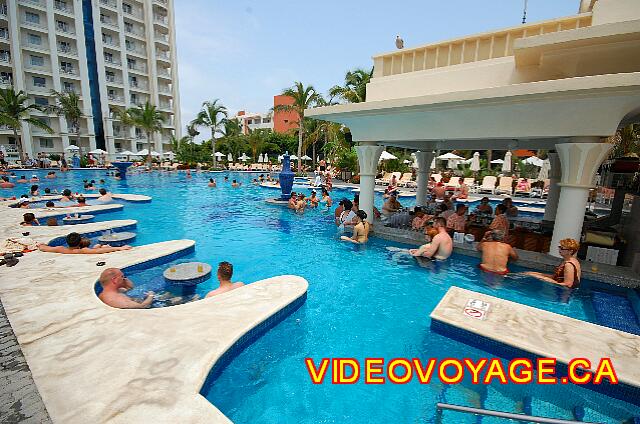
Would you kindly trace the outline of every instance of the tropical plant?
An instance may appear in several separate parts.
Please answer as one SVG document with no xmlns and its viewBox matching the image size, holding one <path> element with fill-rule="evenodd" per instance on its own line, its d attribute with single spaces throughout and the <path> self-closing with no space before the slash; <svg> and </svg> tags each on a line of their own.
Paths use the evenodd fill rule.
<svg viewBox="0 0 640 424">
<path fill-rule="evenodd" d="M 45 112 L 44 108 L 35 104 L 27 104 L 28 96 L 21 90 L 16 92 L 13 87 L 4 89 L 0 89 L 0 125 L 4 125 L 12 130 L 15 138 L 17 147 L 21 162 L 24 163 L 25 159 L 22 140 L 18 135 L 22 122 L 28 123 L 49 133 L 53 133 L 53 131 L 45 122 L 30 115 L 33 111 Z"/>
<path fill-rule="evenodd" d="M 614 136 L 609 137 L 607 141 L 614 144 L 614 146 L 609 155 L 610 159 L 620 158 L 628 156 L 640 155 L 640 124 L 631 124 L 619 130 L 618 130 Z"/>
<path fill-rule="evenodd" d="M 366 101 L 366 86 L 371 80 L 373 73 L 373 67 L 369 71 L 359 68 L 352 71 L 348 71 L 345 76 L 345 81 L 344 86 L 336 85 L 329 90 L 330 97 L 336 97 L 341 98 L 347 102 L 352 103 L 357 103 Z"/>
<path fill-rule="evenodd" d="M 74 92 L 58 92 L 54 90 L 51 90 L 51 95 L 54 96 L 55 104 L 48 106 L 47 110 L 57 115 L 65 118 L 69 133 L 77 133 L 76 144 L 80 149 L 80 120 L 84 117 L 80 105 L 80 97 Z M 79 157 L 82 157 L 81 152 Z"/>
<path fill-rule="evenodd" d="M 293 103 L 288 105 L 282 104 L 274 106 L 274 111 L 290 112 L 293 111 L 298 115 L 298 142 L 297 157 L 298 155 L 297 168 L 300 172 L 302 168 L 302 162 L 301 160 L 304 134 L 304 113 L 306 109 L 315 105 L 321 100 L 320 94 L 316 91 L 314 87 L 310 85 L 306 87 L 300 82 L 295 82 L 293 87 L 288 88 L 282 91 L 282 94 L 293 99 Z"/>
<path fill-rule="evenodd" d="M 147 101 L 144 105 L 140 105 L 126 109 L 115 109 L 116 114 L 124 125 L 133 126 L 145 131 L 147 139 L 147 150 L 148 148 L 147 161 L 148 165 L 151 165 L 152 161 L 152 143 L 151 145 L 153 132 L 160 132 L 162 129 L 162 125 L 165 120 L 163 113 L 157 110 L 156 106 L 151 104 Z"/>
<path fill-rule="evenodd" d="M 211 134 L 212 158 L 214 168 L 216 165 L 215 147 L 216 145 L 216 134 L 221 133 L 221 129 L 227 116 L 227 111 L 226 107 L 219 103 L 219 99 L 214 99 L 216 100 L 203 102 L 202 108 L 190 125 L 195 128 L 202 126 L 210 128 Z"/>
<path fill-rule="evenodd" d="M 248 135 L 246 137 L 246 141 L 252 153 L 253 160 L 256 161 L 259 154 L 260 154 L 264 151 L 273 149 L 278 147 L 268 142 L 267 134 L 271 131 L 267 129 L 256 129 L 254 130 L 250 130 Z"/>
</svg>

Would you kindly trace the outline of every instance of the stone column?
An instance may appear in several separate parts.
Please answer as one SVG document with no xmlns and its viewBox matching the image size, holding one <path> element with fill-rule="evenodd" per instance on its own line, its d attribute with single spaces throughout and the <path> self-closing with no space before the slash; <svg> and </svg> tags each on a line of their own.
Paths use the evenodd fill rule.
<svg viewBox="0 0 640 424">
<path fill-rule="evenodd" d="M 556 144 L 556 150 L 560 158 L 562 173 L 559 198 L 552 240 L 549 253 L 554 256 L 560 256 L 557 247 L 560 240 L 567 238 L 580 239 L 589 191 L 593 186 L 594 178 L 598 168 L 614 145 L 606 143 L 599 143 L 599 137 L 581 137 L 579 141 L 583 140 L 587 142 Z"/>
<path fill-rule="evenodd" d="M 361 142 L 356 148 L 360 169 L 360 185 L 359 208 L 367 213 L 368 221 L 373 222 L 374 218 L 373 214 L 374 200 L 375 177 L 377 172 L 377 168 L 380 156 L 385 146 L 379 146 L 374 142 Z"/>
<path fill-rule="evenodd" d="M 560 181 L 562 173 L 561 170 L 561 165 L 558 153 L 549 153 L 548 158 L 550 162 L 549 178 L 550 182 L 549 190 L 544 214 L 543 221 L 553 221 L 555 220 L 560 192 L 560 188 L 558 184 Z"/>
<path fill-rule="evenodd" d="M 418 166 L 417 179 L 416 206 L 423 206 L 426 202 L 427 187 L 429 179 L 430 166 L 434 156 L 434 151 L 429 151 L 425 152 L 419 151 L 415 153 Z"/>
</svg>

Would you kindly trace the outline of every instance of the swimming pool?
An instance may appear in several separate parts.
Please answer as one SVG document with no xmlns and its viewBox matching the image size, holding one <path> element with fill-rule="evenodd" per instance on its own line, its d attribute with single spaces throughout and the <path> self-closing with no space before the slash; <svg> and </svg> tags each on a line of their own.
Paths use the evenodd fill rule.
<svg viewBox="0 0 640 424">
<path fill-rule="evenodd" d="M 301 215 L 263 202 L 264 198 L 276 196 L 276 192 L 251 185 L 251 175 L 233 175 L 245 183 L 240 190 L 221 185 L 214 189 L 205 186 L 210 174 L 195 174 L 190 181 L 182 174 L 153 174 L 133 175 L 126 181 L 107 181 L 106 187 L 115 192 L 149 194 L 154 200 L 146 204 L 125 203 L 122 211 L 100 215 L 100 219 L 138 219 L 136 245 L 188 237 L 197 241 L 195 252 L 175 261 L 199 260 L 215 265 L 225 259 L 235 265 L 234 280 L 249 282 L 280 274 L 297 274 L 309 280 L 308 298 L 304 305 L 237 356 L 203 394 L 234 422 L 268 423 L 306 422 L 434 422 L 435 403 L 440 401 L 563 418 L 579 415 L 590 421 L 615 422 L 640 414 L 638 407 L 580 387 L 522 386 L 421 385 L 417 384 L 370 386 L 361 383 L 352 386 L 312 385 L 304 365 L 304 357 L 352 357 L 362 359 L 366 357 L 469 357 L 475 359 L 489 354 L 430 331 L 429 314 L 449 287 L 454 285 L 593 322 L 597 321 L 593 294 L 610 288 L 586 281 L 580 290 L 570 295 L 565 290 L 529 279 L 488 276 L 477 271 L 477 259 L 457 255 L 449 262 L 426 269 L 385 249 L 396 244 L 374 238 L 366 247 L 338 242 L 332 213 L 312 209 Z M 83 179 L 101 179 L 105 171 L 75 171 L 60 176 L 57 180 L 42 182 L 41 187 L 81 189 Z M 134 294 L 163 288 L 161 273 L 165 265 L 128 274 L 137 285 Z M 444 422 L 494 422 L 453 413 L 444 413 Z M 198 286 L 197 293 L 204 294 L 215 286 L 210 280 Z M 352 197 L 353 193 L 336 191 L 333 198 Z M 12 190 L 16 195 L 28 190 L 28 186 Z M 381 207 L 381 196 L 376 196 L 376 206 Z M 400 199 L 403 204 L 410 205 L 409 199 Z M 628 298 L 632 292 L 620 290 Z M 222 174 L 214 177 L 221 183 Z"/>
</svg>

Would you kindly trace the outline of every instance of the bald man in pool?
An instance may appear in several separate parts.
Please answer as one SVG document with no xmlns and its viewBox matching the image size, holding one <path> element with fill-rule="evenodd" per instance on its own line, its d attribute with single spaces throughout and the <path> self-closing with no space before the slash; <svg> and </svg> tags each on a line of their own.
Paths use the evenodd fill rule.
<svg viewBox="0 0 640 424">
<path fill-rule="evenodd" d="M 121 270 L 117 268 L 108 268 L 103 271 L 100 276 L 99 281 L 103 289 L 99 296 L 104 303 L 114 308 L 129 309 L 137 309 L 148 308 L 153 301 L 154 293 L 151 291 L 147 292 L 146 297 L 142 302 L 136 302 L 121 291 L 129 290 L 132 286 L 131 281 L 127 279 Z"/>
</svg>

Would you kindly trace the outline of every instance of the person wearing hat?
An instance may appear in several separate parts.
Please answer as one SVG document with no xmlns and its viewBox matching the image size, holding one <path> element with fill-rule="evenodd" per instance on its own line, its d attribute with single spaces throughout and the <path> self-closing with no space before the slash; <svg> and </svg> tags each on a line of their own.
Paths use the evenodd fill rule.
<svg viewBox="0 0 640 424">
<path fill-rule="evenodd" d="M 39 182 L 39 179 L 36 174 L 33 174 L 30 180 L 30 182 Z"/>
<path fill-rule="evenodd" d="M 30 208 L 29 200 L 25 198 L 22 198 L 19 203 L 19 208 L 26 209 Z"/>
<path fill-rule="evenodd" d="M 382 213 L 386 215 L 391 215 L 399 211 L 403 206 L 398 202 L 397 197 L 397 191 L 389 191 L 390 196 L 389 199 L 385 202 L 382 208 Z"/>
</svg>

